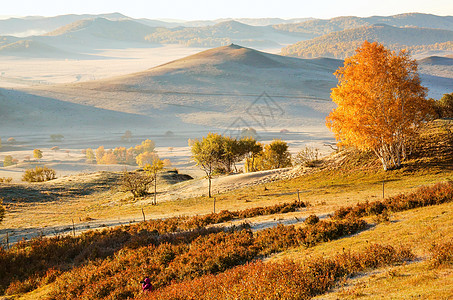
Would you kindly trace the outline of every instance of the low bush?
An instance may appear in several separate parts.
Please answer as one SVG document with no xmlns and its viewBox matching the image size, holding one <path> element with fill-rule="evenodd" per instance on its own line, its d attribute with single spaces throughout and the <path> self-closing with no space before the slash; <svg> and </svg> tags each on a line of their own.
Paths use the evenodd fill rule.
<svg viewBox="0 0 453 300">
<path fill-rule="evenodd" d="M 166 287 L 144 294 L 139 295 L 136 299 L 153 299 L 157 300 L 172 299 L 308 299 L 321 294 L 333 287 L 338 280 L 365 270 L 401 263 L 413 259 L 413 254 L 407 249 L 403 248 L 397 249 L 391 246 L 372 244 L 363 251 L 358 253 L 344 252 L 332 258 L 316 257 L 301 263 L 286 261 L 282 263 L 265 263 L 260 261 L 240 266 L 217 275 L 208 275 L 192 280 L 186 280 L 180 283 L 174 283 Z"/>
<path fill-rule="evenodd" d="M 8 183 L 12 182 L 13 178 L 9 177 L 0 177 L 0 183 Z"/>
<path fill-rule="evenodd" d="M 42 167 L 36 166 L 35 169 L 29 169 L 25 170 L 24 174 L 22 177 L 22 181 L 33 182 L 42 182 L 51 180 L 56 179 L 56 171 L 50 168 L 45 167 L 47 166 Z"/>
<path fill-rule="evenodd" d="M 433 267 L 449 266 L 453 266 L 453 240 L 449 240 L 451 241 L 446 241 L 437 243 L 433 245 L 432 246 L 430 250 L 431 254 L 431 263 Z"/>
<path fill-rule="evenodd" d="M 355 206 L 345 207 L 341 208 L 334 212 L 333 217 L 336 219 L 343 219 L 348 217 L 359 218 L 365 216 L 388 214 L 388 212 L 396 212 L 433 205 L 437 205 L 453 201 L 453 182 L 444 182 L 436 184 L 432 186 L 422 187 L 411 193 L 407 194 L 402 194 L 379 201 L 359 203 Z"/>
</svg>

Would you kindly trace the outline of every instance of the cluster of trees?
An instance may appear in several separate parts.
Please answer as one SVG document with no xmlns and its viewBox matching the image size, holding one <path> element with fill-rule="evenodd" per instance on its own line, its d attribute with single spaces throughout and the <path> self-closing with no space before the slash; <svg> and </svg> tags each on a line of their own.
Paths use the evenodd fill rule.
<svg viewBox="0 0 453 300">
<path fill-rule="evenodd" d="M 453 118 L 453 93 L 449 93 L 451 94 L 444 94 L 442 98 L 438 101 L 434 102 L 434 109 L 438 118 Z"/>
<path fill-rule="evenodd" d="M 192 158 L 205 173 L 208 179 L 208 192 L 210 198 L 211 196 L 211 180 L 213 175 L 223 173 L 230 173 L 237 170 L 236 165 L 239 162 L 245 160 L 244 169 L 248 172 L 286 167 L 291 166 L 291 156 L 288 150 L 288 146 L 286 142 L 279 140 L 275 140 L 269 144 L 264 146 L 251 137 L 244 137 L 238 140 L 234 138 L 213 133 L 209 133 L 208 135 L 200 140 L 196 139 L 188 141 L 191 148 Z"/>
<path fill-rule="evenodd" d="M 13 158 L 11 155 L 7 155 L 4 157 L 3 166 L 6 167 L 7 167 L 18 163 L 18 159 Z"/>
<path fill-rule="evenodd" d="M 101 146 L 95 150 L 88 148 L 83 151 L 85 155 L 87 162 L 91 163 L 104 164 L 116 164 L 137 165 L 143 167 L 147 164 L 152 164 L 155 159 L 157 155 L 155 151 L 155 145 L 154 141 L 147 139 L 140 144 L 133 147 L 128 148 L 124 147 L 117 147 L 113 149 L 107 150 L 102 146 Z M 166 160 L 166 164 L 170 163 Z"/>
</svg>

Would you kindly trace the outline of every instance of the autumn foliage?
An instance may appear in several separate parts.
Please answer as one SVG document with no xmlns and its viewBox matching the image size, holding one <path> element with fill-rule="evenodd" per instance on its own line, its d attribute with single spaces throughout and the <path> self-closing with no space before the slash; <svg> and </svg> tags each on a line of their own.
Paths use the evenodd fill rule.
<svg viewBox="0 0 453 300">
<path fill-rule="evenodd" d="M 432 115 L 431 102 L 425 99 L 426 93 L 426 88 L 422 87 L 418 73 L 416 61 L 411 59 L 408 53 L 404 50 L 397 54 L 376 43 L 370 43 L 366 41 L 357 49 L 355 55 L 346 59 L 343 66 L 338 69 L 335 73 L 339 81 L 338 86 L 332 90 L 331 98 L 338 105 L 327 118 L 326 124 L 335 134 L 341 145 L 353 146 L 363 150 L 372 150 L 380 159 L 385 170 L 399 167 L 408 154 L 407 144 L 415 135 L 419 127 Z"/>
</svg>

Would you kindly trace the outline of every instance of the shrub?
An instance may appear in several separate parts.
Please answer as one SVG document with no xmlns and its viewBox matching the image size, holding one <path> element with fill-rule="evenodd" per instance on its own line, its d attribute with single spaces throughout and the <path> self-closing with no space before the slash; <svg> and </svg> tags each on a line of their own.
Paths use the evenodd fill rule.
<svg viewBox="0 0 453 300">
<path fill-rule="evenodd" d="M 132 193 L 134 198 L 139 197 L 145 196 L 148 192 L 149 189 L 154 180 L 155 179 L 144 172 L 130 172 L 124 171 L 120 183 L 120 189 L 125 192 L 128 191 Z"/>
<path fill-rule="evenodd" d="M 24 174 L 22 177 L 22 181 L 33 182 L 42 182 L 51 180 L 56 179 L 56 171 L 50 168 L 45 167 L 47 166 L 42 167 L 36 166 L 35 169 L 29 169 L 25 170 Z"/>
<path fill-rule="evenodd" d="M 313 225 L 319 222 L 319 217 L 315 215 L 311 215 L 303 222 L 307 225 Z"/>
<path fill-rule="evenodd" d="M 192 280 L 187 280 L 180 283 L 175 283 L 147 294 L 142 294 L 138 299 L 278 299 L 309 299 L 325 292 L 334 286 L 337 281 L 347 276 L 351 276 L 365 270 L 396 264 L 413 259 L 412 253 L 407 249 L 397 249 L 391 246 L 372 244 L 363 251 L 355 253 L 345 252 L 332 258 L 316 257 L 299 264 L 291 261 L 286 261 L 282 263 L 265 263 L 260 261 L 240 266 L 217 275 L 208 275 Z"/>
<path fill-rule="evenodd" d="M 13 178 L 9 177 L 0 177 L 0 183 L 8 183 L 12 182 Z"/>
<path fill-rule="evenodd" d="M 308 167 L 314 167 L 320 162 L 319 158 L 320 154 L 318 148 L 309 147 L 305 147 L 297 153 L 294 160 L 297 165 L 300 165 Z"/>
<path fill-rule="evenodd" d="M 432 246 L 430 250 L 431 254 L 431 265 L 434 267 L 448 266 L 452 266 L 453 264 L 453 240 L 449 240 L 451 241 L 440 242 L 433 245 Z"/>
<path fill-rule="evenodd" d="M 334 212 L 333 218 L 338 219 L 343 219 L 349 217 L 359 218 L 365 216 L 372 216 L 370 215 L 380 216 L 384 219 L 388 219 L 388 212 L 397 212 L 422 207 L 441 204 L 453 201 L 453 182 L 442 182 L 432 186 L 422 187 L 409 194 L 402 194 L 379 201 L 359 203 L 355 206 L 345 207 L 341 208 Z"/>
</svg>

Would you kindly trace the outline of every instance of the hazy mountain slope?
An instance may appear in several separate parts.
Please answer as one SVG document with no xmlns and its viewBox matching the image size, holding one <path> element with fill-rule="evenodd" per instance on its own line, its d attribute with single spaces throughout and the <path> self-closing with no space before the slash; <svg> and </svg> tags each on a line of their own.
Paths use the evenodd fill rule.
<svg viewBox="0 0 453 300">
<path fill-rule="evenodd" d="M 155 29 L 137 22 L 129 20 L 119 20 L 113 21 L 103 18 L 96 18 L 94 19 L 88 19 L 75 22 L 60 28 L 45 35 L 46 36 L 59 37 L 63 37 L 71 39 L 75 38 L 80 39 L 100 38 L 125 41 L 134 41 L 143 42 L 146 35 L 154 31 Z"/>
<path fill-rule="evenodd" d="M 343 58 L 352 55 L 357 47 L 361 45 L 364 40 L 379 42 L 390 48 L 395 50 L 405 48 L 413 49 L 415 54 L 420 51 L 426 50 L 426 46 L 433 45 L 439 43 L 444 43 L 453 40 L 453 31 L 448 30 L 424 28 L 402 28 L 390 26 L 382 24 L 367 26 L 335 32 L 307 41 L 302 41 L 286 47 L 282 49 L 282 54 L 285 55 L 305 57 L 326 57 Z"/>
<path fill-rule="evenodd" d="M 63 15 L 52 17 L 39 17 L 17 18 L 11 18 L 3 20 L 0 20 L 0 35 L 15 35 L 23 37 L 25 36 L 38 35 L 46 33 L 57 29 L 58 28 L 80 20 L 100 17 L 101 18 L 105 18 L 111 20 L 129 19 L 130 18 L 119 13 L 111 13 L 109 14 L 101 14 L 97 15 L 85 14 L 80 15 L 72 14 Z"/>
<path fill-rule="evenodd" d="M 129 124 L 136 127 L 141 126 L 144 128 L 154 126 L 159 123 L 148 117 L 132 114 L 130 114 L 73 103 L 66 102 L 55 99 L 33 95 L 19 91 L 14 90 L 0 89 L 0 127 L 3 135 L 24 132 L 28 133 L 57 132 L 70 132 L 75 130 L 82 134 L 84 130 L 96 130 L 99 132 L 111 132 L 124 130 L 124 126 Z"/>
<path fill-rule="evenodd" d="M 342 62 L 337 60 L 323 59 L 306 60 L 269 54 L 235 45 L 230 45 L 209 50 L 141 72 L 119 77 L 83 83 L 41 87 L 25 90 L 29 93 L 91 106 L 154 117 L 159 115 L 164 121 L 160 124 L 169 128 L 183 121 L 187 126 L 200 125 L 210 128 L 248 127 L 265 128 L 291 128 L 303 126 L 316 126 L 324 128 L 324 117 L 333 107 L 329 97 L 330 90 L 336 83 L 333 73 Z M 240 121 L 240 125 L 233 123 Z"/>
<path fill-rule="evenodd" d="M 442 96 L 444 94 L 453 92 L 453 57 L 446 57 L 432 56 L 419 60 L 418 61 L 419 67 L 419 71 L 421 74 L 422 84 L 429 88 L 429 96 L 439 100 Z"/>
<path fill-rule="evenodd" d="M 327 34 L 332 32 L 339 31 L 377 24 L 383 24 L 400 27 L 424 27 L 429 28 L 453 30 L 453 16 L 439 16 L 428 14 L 412 13 L 389 16 L 376 16 L 364 18 L 350 16 L 338 17 L 330 19 L 316 19 L 294 24 L 284 24 L 274 25 L 274 28 L 285 31 L 303 33 L 315 37 Z"/>
<path fill-rule="evenodd" d="M 298 40 L 305 39 L 304 35 L 299 33 L 281 32 L 269 26 L 251 26 L 235 21 L 225 21 L 215 25 L 200 27 L 190 27 L 162 28 L 147 36 L 146 40 L 156 43 L 171 44 L 184 44 L 188 46 L 200 46 L 209 47 L 225 45 L 232 43 L 237 43 L 249 46 L 268 46 L 266 47 L 276 46 L 280 43 L 294 42 Z"/>
<path fill-rule="evenodd" d="M 0 55 L 10 56 L 31 57 L 41 57 L 64 58 L 75 57 L 75 55 L 37 41 L 29 40 L 20 40 L 15 42 L 1 46 L 0 47 Z"/>
</svg>

